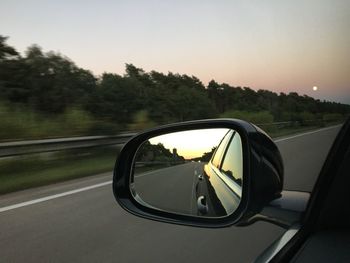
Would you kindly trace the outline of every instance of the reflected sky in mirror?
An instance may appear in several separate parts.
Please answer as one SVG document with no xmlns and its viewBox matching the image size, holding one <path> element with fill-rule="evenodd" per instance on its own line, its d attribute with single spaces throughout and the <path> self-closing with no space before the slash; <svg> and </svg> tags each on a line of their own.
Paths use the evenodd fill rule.
<svg viewBox="0 0 350 263">
<path fill-rule="evenodd" d="M 225 136 L 224 135 L 230 130 L 225 128 L 219 128 L 221 129 L 190 130 L 188 131 L 176 132 L 155 137 L 150 139 L 150 143 L 156 145 L 160 143 L 166 148 L 171 150 L 176 149 L 178 155 L 183 156 L 186 160 L 196 158 L 202 157 L 204 153 L 209 152 L 220 143 L 221 139 Z"/>
</svg>

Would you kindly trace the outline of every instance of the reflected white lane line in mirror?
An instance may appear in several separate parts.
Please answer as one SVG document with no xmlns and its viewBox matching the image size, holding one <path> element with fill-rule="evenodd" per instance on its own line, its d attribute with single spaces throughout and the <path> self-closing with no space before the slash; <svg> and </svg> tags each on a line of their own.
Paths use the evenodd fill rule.
<svg viewBox="0 0 350 263">
<path fill-rule="evenodd" d="M 190 199 L 191 201 L 190 208 L 190 212 L 193 213 L 193 201 L 195 198 L 195 186 L 196 182 L 195 184 L 197 174 L 197 170 L 194 170 L 194 172 L 192 180 L 192 190 Z"/>
<path fill-rule="evenodd" d="M 174 166 L 170 166 L 172 167 L 161 168 L 161 169 L 154 170 L 147 172 L 138 174 L 134 174 L 135 179 L 137 177 L 143 177 L 143 176 L 155 174 L 161 172 L 159 171 L 163 172 L 167 170 L 170 170 L 174 168 Z"/>
</svg>

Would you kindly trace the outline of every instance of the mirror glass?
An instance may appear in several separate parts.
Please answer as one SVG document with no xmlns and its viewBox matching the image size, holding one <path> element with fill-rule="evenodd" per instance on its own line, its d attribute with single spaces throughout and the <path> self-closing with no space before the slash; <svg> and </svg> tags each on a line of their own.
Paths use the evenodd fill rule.
<svg viewBox="0 0 350 263">
<path fill-rule="evenodd" d="M 130 185 L 131 191 L 138 202 L 149 207 L 173 213 L 204 217 L 222 217 L 232 214 L 237 208 L 240 202 L 242 193 L 243 157 L 241 139 L 239 133 L 231 129 L 221 128 L 190 130 L 165 134 L 151 138 L 141 144 L 135 155 Z"/>
</svg>

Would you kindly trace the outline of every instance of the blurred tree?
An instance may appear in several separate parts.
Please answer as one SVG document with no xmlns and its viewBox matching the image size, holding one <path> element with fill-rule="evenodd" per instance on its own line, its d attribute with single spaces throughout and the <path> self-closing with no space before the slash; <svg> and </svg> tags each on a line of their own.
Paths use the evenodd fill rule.
<svg viewBox="0 0 350 263">
<path fill-rule="evenodd" d="M 340 120 L 350 115 L 350 105 L 326 101 L 321 101 L 305 95 L 301 96 L 295 92 L 278 94 L 267 90 L 260 90 L 256 91 L 248 87 L 235 87 L 225 83 L 219 83 L 212 79 L 206 87 L 197 77 L 169 72 L 166 74 L 154 71 L 148 72 L 131 64 L 125 64 L 125 72 L 123 76 L 106 72 L 97 78 L 89 71 L 78 67 L 68 58 L 58 53 L 52 52 L 43 52 L 39 46 L 35 45 L 30 46 L 22 57 L 15 48 L 7 44 L 8 38 L 0 35 L 0 100 L 27 110 L 50 119 L 71 111 L 75 121 L 86 114 L 86 126 L 79 128 L 79 132 L 88 127 L 91 123 L 95 126 L 90 130 L 97 133 L 108 132 L 112 133 L 121 128 L 132 127 L 128 124 L 142 123 L 141 127 L 156 123 L 164 123 L 216 117 L 220 116 L 241 118 L 257 123 L 277 121 L 296 121 L 308 125 L 310 120 L 320 121 L 325 120 Z M 73 110 L 81 108 L 81 114 Z"/>
<path fill-rule="evenodd" d="M 84 104 L 96 87 L 96 79 L 89 71 L 78 68 L 73 62 L 59 54 L 52 52 L 44 54 L 39 46 L 33 45 L 26 52 L 26 56 L 24 60 L 29 69 L 29 73 L 26 79 L 26 83 L 30 89 L 28 102 L 37 110 L 47 113 L 60 113 L 64 112 L 66 108 L 72 105 Z"/>
<path fill-rule="evenodd" d="M 8 38 L 9 37 L 7 37 L 0 35 L 0 60 L 18 59 L 19 55 L 19 53 L 13 47 L 9 46 L 6 42 Z"/>
<path fill-rule="evenodd" d="M 87 107 L 96 117 L 105 119 L 120 124 L 125 124 L 131 121 L 134 113 L 142 108 L 141 106 L 140 95 L 137 87 L 135 87 L 133 79 L 122 77 L 116 74 L 104 73 L 102 76 L 97 88 L 94 92 L 89 101 Z"/>
</svg>

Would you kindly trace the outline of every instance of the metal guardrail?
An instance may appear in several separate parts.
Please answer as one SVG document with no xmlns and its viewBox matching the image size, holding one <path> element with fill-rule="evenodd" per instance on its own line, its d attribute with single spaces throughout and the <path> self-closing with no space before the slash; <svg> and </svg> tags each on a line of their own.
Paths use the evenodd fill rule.
<svg viewBox="0 0 350 263">
<path fill-rule="evenodd" d="M 101 146 L 116 145 L 122 145 L 124 144 L 137 133 L 123 133 L 113 136 L 88 136 L 82 137 L 62 138 L 56 139 L 34 140 L 24 141 L 8 142 L 0 143 L 0 157 L 5 157 L 28 154 L 49 152 L 72 149 Z"/>
<path fill-rule="evenodd" d="M 110 136 L 88 136 L 82 137 L 62 138 L 56 139 L 34 140 L 22 141 L 8 142 L 0 143 L 0 158 L 5 157 L 28 154 L 50 152 L 63 150 L 70 149 L 75 149 L 80 148 L 101 146 L 114 145 L 122 145 L 124 144 L 137 133 L 126 132 L 118 135 Z M 298 124 L 298 122 L 292 121 L 286 122 L 280 122 L 256 124 L 258 126 L 263 128 L 267 128 L 272 126 L 276 126 L 280 128 L 286 126 L 291 125 Z"/>
<path fill-rule="evenodd" d="M 298 123 L 298 121 L 286 121 L 284 122 L 280 122 L 264 123 L 255 124 L 258 126 L 270 126 L 283 125 L 287 125 L 285 124 L 289 125 Z"/>
</svg>

